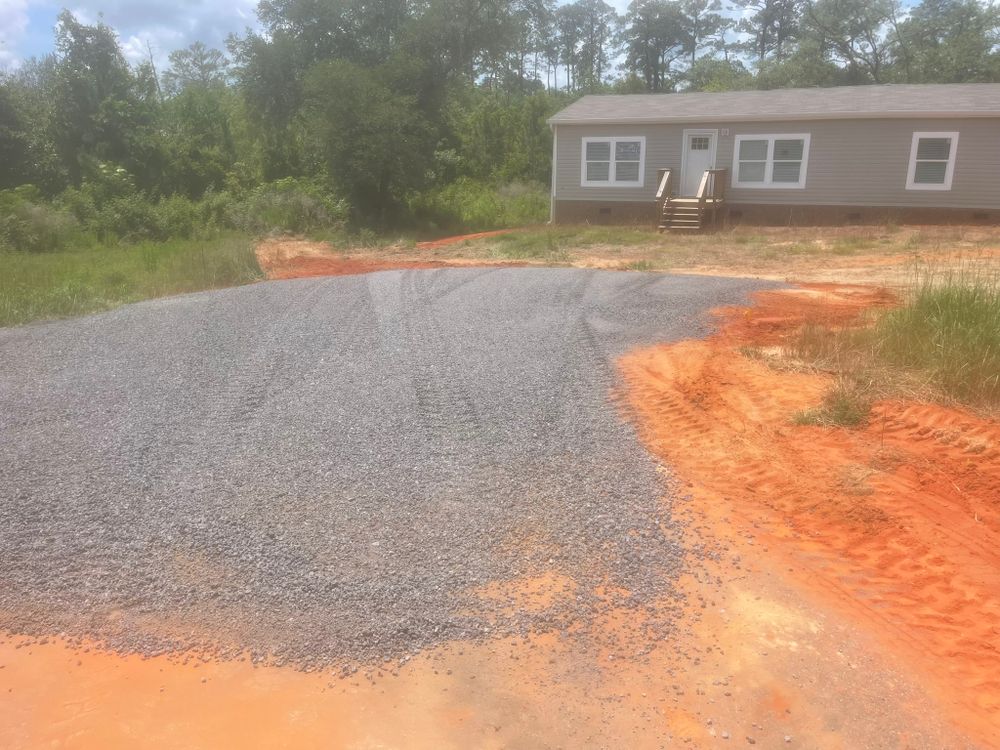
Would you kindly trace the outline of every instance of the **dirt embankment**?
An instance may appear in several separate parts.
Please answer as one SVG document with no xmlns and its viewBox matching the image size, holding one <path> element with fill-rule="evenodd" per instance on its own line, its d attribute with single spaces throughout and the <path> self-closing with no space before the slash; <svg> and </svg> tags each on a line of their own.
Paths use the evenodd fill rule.
<svg viewBox="0 0 1000 750">
<path fill-rule="evenodd" d="M 851 324 L 862 309 L 890 303 L 885 293 L 868 288 L 830 284 L 756 295 L 756 307 L 720 310 L 721 328 L 713 338 L 634 352 L 620 362 L 628 388 L 625 395 L 648 446 L 694 485 L 696 513 L 709 525 L 753 534 L 754 554 L 781 566 L 809 597 L 819 597 L 878 640 L 888 659 L 913 673 L 960 727 L 990 744 L 1000 731 L 1000 425 L 961 410 L 902 400 L 876 403 L 868 426 L 858 430 L 793 425 L 795 412 L 815 406 L 831 383 L 830 375 L 778 370 L 741 354 L 740 346 L 781 346 L 807 319 L 835 326 Z"/>
<path fill-rule="evenodd" d="M 350 252 L 338 252 L 328 243 L 300 239 L 278 238 L 263 241 L 255 248 L 258 262 L 268 279 L 276 280 L 327 276 L 350 275 L 389 270 L 479 266 L 510 266 L 523 264 L 512 262 L 488 262 L 471 258 L 436 258 L 432 259 L 416 257 L 411 253 L 384 250 L 377 252 L 354 251 Z M 415 250 L 425 253 L 472 240 L 486 238 L 509 232 L 508 229 L 445 238 L 433 241 L 416 243 Z"/>
<path fill-rule="evenodd" d="M 327 276 L 348 275 L 401 268 L 431 268 L 445 265 L 438 262 L 386 260 L 332 253 L 327 244 L 298 239 L 277 239 L 261 242 L 258 246 L 256 252 L 259 265 L 269 279 L 285 279 Z"/>
</svg>

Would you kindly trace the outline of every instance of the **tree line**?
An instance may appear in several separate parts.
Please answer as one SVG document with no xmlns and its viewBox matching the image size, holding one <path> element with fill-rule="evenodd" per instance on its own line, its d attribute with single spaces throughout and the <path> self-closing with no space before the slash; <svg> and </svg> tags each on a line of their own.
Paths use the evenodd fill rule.
<svg viewBox="0 0 1000 750">
<path fill-rule="evenodd" d="M 447 211 L 446 203 L 487 186 L 548 182 L 551 139 L 544 119 L 581 94 L 698 91 L 901 82 L 1000 81 L 1000 14 L 996 6 L 975 0 L 924 0 L 908 10 L 896 0 L 739 0 L 725 8 L 720 0 L 635 0 L 621 16 L 603 0 L 580 0 L 559 6 L 552 0 L 262 0 L 257 9 L 261 29 L 231 36 L 224 51 L 198 43 L 170 53 L 167 69 L 128 64 L 114 30 L 105 24 L 86 25 L 66 10 L 59 16 L 54 54 L 27 62 L 0 77 L 0 190 L 30 185 L 48 199 L 89 188 L 88 201 L 132 191 L 153 201 L 177 194 L 195 202 L 210 194 L 239 194 L 278 180 L 298 180 L 345 201 L 358 222 L 390 224 Z"/>
</svg>

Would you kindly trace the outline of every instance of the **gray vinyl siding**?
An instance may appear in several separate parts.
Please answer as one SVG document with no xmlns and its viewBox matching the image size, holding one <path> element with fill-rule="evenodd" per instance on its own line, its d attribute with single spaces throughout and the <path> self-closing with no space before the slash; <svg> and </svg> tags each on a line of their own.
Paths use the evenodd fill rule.
<svg viewBox="0 0 1000 750">
<path fill-rule="evenodd" d="M 684 130 L 703 128 L 719 130 L 716 167 L 729 169 L 727 197 L 732 203 L 963 208 L 1000 208 L 1000 119 L 984 118 L 948 119 L 897 119 L 829 120 L 764 122 L 610 126 L 557 125 L 558 141 L 554 194 L 556 199 L 604 202 L 653 200 L 656 172 L 663 167 L 673 169 L 675 186 L 679 184 Z M 733 150 L 736 135 L 810 133 L 811 141 L 804 189 L 732 188 Z M 646 136 L 644 187 L 640 188 L 582 187 L 580 178 L 582 137 Z M 951 190 L 906 190 L 906 180 L 913 132 L 959 132 L 959 142 Z"/>
</svg>

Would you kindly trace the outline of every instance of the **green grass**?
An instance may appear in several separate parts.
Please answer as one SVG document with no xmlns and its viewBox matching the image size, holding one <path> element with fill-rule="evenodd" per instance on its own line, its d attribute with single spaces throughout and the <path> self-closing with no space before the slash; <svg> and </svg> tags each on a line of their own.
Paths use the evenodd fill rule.
<svg viewBox="0 0 1000 750">
<path fill-rule="evenodd" d="M 647 272 L 655 270 L 655 265 L 652 261 L 644 259 L 629 262 L 624 265 L 626 270 Z"/>
<path fill-rule="evenodd" d="M 640 229 L 617 226 L 596 226 L 592 227 L 570 226 L 555 226 L 526 229 L 492 238 L 476 243 L 494 245 L 495 252 L 510 257 L 544 257 L 553 253 L 561 253 L 573 249 L 600 247 L 633 247 L 654 244 L 665 244 L 664 237 L 651 228 Z"/>
<path fill-rule="evenodd" d="M 793 420 L 796 424 L 805 425 L 856 427 L 867 423 L 872 404 L 872 400 L 868 389 L 864 388 L 855 377 L 841 379 L 837 386 L 827 393 L 822 404 L 818 407 L 797 413 Z"/>
<path fill-rule="evenodd" d="M 819 408 L 797 415 L 797 423 L 853 425 L 864 424 L 870 404 L 877 398 L 902 394 L 959 403 L 993 412 L 1000 408 L 1000 269 L 980 268 L 944 274 L 924 271 L 916 279 L 902 306 L 876 315 L 866 327 L 837 331 L 813 325 L 805 326 L 791 350 L 796 358 L 838 375 L 838 384 Z"/>
<path fill-rule="evenodd" d="M 891 366 L 924 373 L 930 382 L 954 399 L 971 404 L 1000 405 L 1000 272 L 960 272 L 939 277 L 929 273 L 923 278 L 907 304 L 884 315 L 874 327 L 874 347 L 878 357 Z"/>
<path fill-rule="evenodd" d="M 107 246 L 45 253 L 0 252 L 0 325 L 9 326 L 40 319 L 63 317 L 90 313 L 145 299 L 247 283 L 263 277 L 254 256 L 253 242 L 243 235 L 224 235 L 213 239 L 179 240 Z"/>
<path fill-rule="evenodd" d="M 831 254 L 838 256 L 848 256 L 857 254 L 861 251 L 869 249 L 872 243 L 862 238 L 855 236 L 848 236 L 835 239 L 830 250 Z M 884 245 L 884 239 L 876 241 Z"/>
</svg>

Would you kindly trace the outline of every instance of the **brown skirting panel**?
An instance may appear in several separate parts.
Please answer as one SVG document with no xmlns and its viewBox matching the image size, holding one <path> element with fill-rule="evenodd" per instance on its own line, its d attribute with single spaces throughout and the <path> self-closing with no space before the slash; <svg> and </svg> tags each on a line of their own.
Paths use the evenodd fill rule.
<svg viewBox="0 0 1000 750">
<path fill-rule="evenodd" d="M 565 201 L 555 200 L 554 205 L 554 222 L 562 224 L 631 224 L 656 225 L 656 207 L 654 201 L 631 202 Z"/>
<path fill-rule="evenodd" d="M 751 204 L 732 203 L 723 208 L 720 223 L 731 225 L 745 224 L 778 226 L 785 225 L 793 226 L 901 223 L 912 224 L 1000 224 L 1000 209 L 913 208 L 858 206 L 783 205 Z M 554 221 L 561 224 L 632 224 L 655 225 L 657 218 L 654 202 L 558 201 L 554 201 Z"/>
<path fill-rule="evenodd" d="M 728 205 L 726 221 L 731 225 L 742 223 L 760 225 L 787 225 L 798 226 L 901 223 L 908 224 L 1000 224 L 1000 209 L 916 208 L 860 206 L 831 206 L 740 204 Z"/>
</svg>

